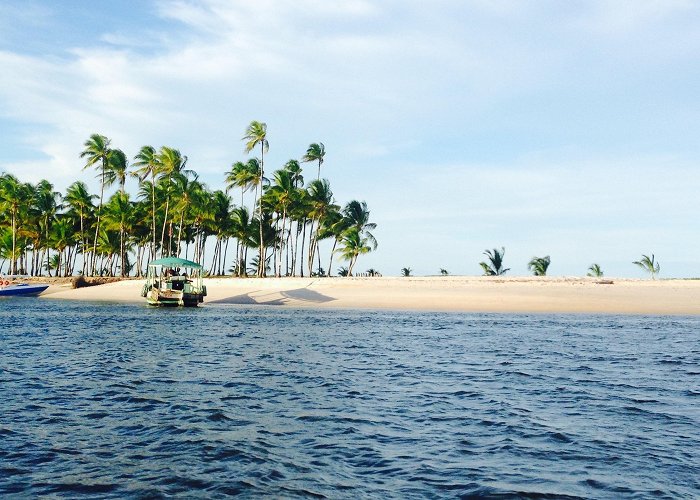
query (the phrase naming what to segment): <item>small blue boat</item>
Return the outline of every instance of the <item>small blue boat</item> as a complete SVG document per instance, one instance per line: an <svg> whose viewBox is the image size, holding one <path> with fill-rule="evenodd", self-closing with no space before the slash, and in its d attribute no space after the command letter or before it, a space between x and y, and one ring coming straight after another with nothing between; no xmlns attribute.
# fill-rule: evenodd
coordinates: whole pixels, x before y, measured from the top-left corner
<svg viewBox="0 0 700 500"><path fill-rule="evenodd" d="M0 287L0 297L9 296L36 296L48 288L49 284L39 284L17 283L10 283L4 280L3 283Z"/></svg>

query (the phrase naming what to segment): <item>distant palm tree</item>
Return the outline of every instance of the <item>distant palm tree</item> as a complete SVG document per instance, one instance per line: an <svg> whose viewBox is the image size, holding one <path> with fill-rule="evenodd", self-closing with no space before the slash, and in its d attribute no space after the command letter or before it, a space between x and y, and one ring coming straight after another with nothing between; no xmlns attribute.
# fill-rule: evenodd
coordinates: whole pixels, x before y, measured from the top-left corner
<svg viewBox="0 0 700 500"><path fill-rule="evenodd" d="M532 271L535 276L546 276L547 270L551 262L550 256L543 257L533 257L528 264L528 269Z"/></svg>
<svg viewBox="0 0 700 500"><path fill-rule="evenodd" d="M404 277L410 277L412 272L412 269L409 267L405 267L401 269L401 275Z"/></svg>
<svg viewBox="0 0 700 500"><path fill-rule="evenodd" d="M339 268L338 269L338 276L343 277L347 277L349 274L349 270L347 267L343 266Z"/></svg>
<svg viewBox="0 0 700 500"><path fill-rule="evenodd" d="M381 276L381 273L375 269L373 268L371 268L366 271L366 272L368 276L372 277L376 277Z"/></svg>
<svg viewBox="0 0 700 500"><path fill-rule="evenodd" d="M592 277L603 277L604 274L599 264L593 263L588 269L588 271L587 276Z"/></svg>
<svg viewBox="0 0 700 500"><path fill-rule="evenodd" d="M306 154L302 158L302 162L307 162L318 161L318 171L317 180L320 180L320 172L321 166L324 161L325 151L325 147L323 143L312 143L308 148Z"/></svg>
<svg viewBox="0 0 700 500"><path fill-rule="evenodd" d="M485 276L497 276L504 275L511 268L503 268L503 261L505 253L505 249L503 246L500 251L497 249L487 250L483 253L488 257L489 262L481 262L478 264L482 267Z"/></svg>
<svg viewBox="0 0 700 500"><path fill-rule="evenodd" d="M442 276L446 276L450 274L449 273L446 269L442 268L440 269L440 273Z"/></svg>
<svg viewBox="0 0 700 500"><path fill-rule="evenodd" d="M267 124L256 121L252 121L246 130L242 139L246 141L245 148L245 153L250 153L253 149L259 145L261 150L260 167L260 183L261 189L264 175L264 153L269 150L269 144L267 140ZM265 248L263 232L263 224L259 224L259 261L258 277L264 277L266 269L264 265L265 261ZM263 197L259 195L259 220L263 221Z"/></svg>
<svg viewBox="0 0 700 500"><path fill-rule="evenodd" d="M651 257L643 254L641 260L632 262L651 275L652 279L655 279L656 275L660 273L660 264L655 261L655 257L652 252Z"/></svg>

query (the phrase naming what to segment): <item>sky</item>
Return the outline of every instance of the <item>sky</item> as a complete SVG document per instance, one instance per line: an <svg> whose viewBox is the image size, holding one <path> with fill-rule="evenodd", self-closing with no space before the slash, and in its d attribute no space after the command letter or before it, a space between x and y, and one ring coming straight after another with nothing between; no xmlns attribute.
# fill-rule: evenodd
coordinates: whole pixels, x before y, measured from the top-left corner
<svg viewBox="0 0 700 500"><path fill-rule="evenodd" d="M689 0L434 0L430 2L415 0L112 0L104 3L81 0L0 0L0 169L30 183L47 178L60 191L79 178L98 192L98 183L79 156L90 133L101 133L132 158L143 145L178 147L210 189L224 189L224 177L233 162L247 159L241 138L252 119L267 123L269 145L265 170L278 169L291 158L300 159L311 142L323 142L327 152L322 172L341 206L354 198L369 203L379 249L359 259L356 271L372 268L389 277L409 266L413 275L435 275L443 268L455 275L479 275L484 250L505 247L509 275L527 275L530 258L551 255L550 276L583 276L594 262L610 277L643 277L632 261L654 253L661 266L661 277L700 277L700 168L700 2ZM315 178L315 167L307 166L307 179Z"/></svg>

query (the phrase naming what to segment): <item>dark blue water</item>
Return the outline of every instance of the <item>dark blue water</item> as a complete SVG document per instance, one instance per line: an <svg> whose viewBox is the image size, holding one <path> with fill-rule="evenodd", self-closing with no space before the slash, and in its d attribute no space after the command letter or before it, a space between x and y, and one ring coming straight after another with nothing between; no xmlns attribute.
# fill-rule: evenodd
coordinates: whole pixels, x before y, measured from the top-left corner
<svg viewBox="0 0 700 500"><path fill-rule="evenodd" d="M222 306L169 310L137 306L28 299L0 301L0 496L33 496L106 498L179 496L212 498L235 494L253 497L404 498L488 496L502 497L700 497L700 318L446 314L294 310L285 308Z"/></svg>

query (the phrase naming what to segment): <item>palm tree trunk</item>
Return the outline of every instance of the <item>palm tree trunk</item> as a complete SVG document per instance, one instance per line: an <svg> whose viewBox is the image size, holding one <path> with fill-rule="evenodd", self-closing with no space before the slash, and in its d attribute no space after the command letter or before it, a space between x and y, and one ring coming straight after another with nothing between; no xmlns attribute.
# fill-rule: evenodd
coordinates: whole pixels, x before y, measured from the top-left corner
<svg viewBox="0 0 700 500"><path fill-rule="evenodd" d="M338 240L339 239L335 238L331 253L330 254L329 265L327 273L328 278L329 277L331 276L332 264L334 253L335 252L338 241Z"/></svg>
<svg viewBox="0 0 700 500"><path fill-rule="evenodd" d="M264 249L265 247L263 239L263 225L262 202L263 181L264 175L264 143L261 141L261 151L260 174L260 183L259 210L259 262L258 277L264 277L265 273L265 260Z"/></svg>
<svg viewBox="0 0 700 500"><path fill-rule="evenodd" d="M165 231L167 226L167 222L169 213L169 193L170 175L167 179L166 190L166 203L164 220L162 232L161 237L161 257L165 257L164 253L165 247L164 248L165 235Z"/></svg>
<svg viewBox="0 0 700 500"><path fill-rule="evenodd" d="M153 169L151 169L152 184L151 188L152 194L152 245L151 254L155 260L156 248L156 222L155 199L155 173Z"/></svg>
<svg viewBox="0 0 700 500"><path fill-rule="evenodd" d="M99 231L100 226L101 210L103 202L104 190L104 181L106 162L106 158L102 157L102 162L101 189L100 202L97 213L97 217L95 234L93 247L92 266L91 274L94 275L96 259L96 254L97 242Z"/></svg>

